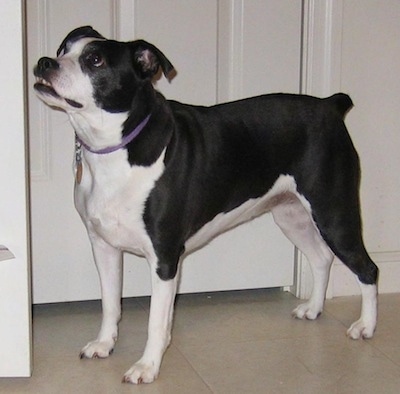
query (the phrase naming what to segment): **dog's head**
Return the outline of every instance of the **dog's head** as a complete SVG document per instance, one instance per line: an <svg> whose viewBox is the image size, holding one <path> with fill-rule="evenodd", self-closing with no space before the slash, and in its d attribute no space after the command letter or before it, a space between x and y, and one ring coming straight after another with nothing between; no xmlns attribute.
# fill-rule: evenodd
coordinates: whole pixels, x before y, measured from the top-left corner
<svg viewBox="0 0 400 394"><path fill-rule="evenodd" d="M84 26L76 29L69 33L58 49L56 58L44 57L40 59L34 69L36 80L34 87L37 94L46 103L72 113L89 109L94 106L109 112L125 112L130 110L135 93L145 81L151 81L160 69L169 80L174 76L174 68L164 54L153 45L143 40L128 42L120 42L106 39L100 34L89 26Z"/></svg>

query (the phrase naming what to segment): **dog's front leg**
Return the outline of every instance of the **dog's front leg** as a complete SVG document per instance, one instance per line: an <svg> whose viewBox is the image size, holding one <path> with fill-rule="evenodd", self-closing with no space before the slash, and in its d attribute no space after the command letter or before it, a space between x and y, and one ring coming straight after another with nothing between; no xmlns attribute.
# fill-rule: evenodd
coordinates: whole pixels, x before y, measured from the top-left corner
<svg viewBox="0 0 400 394"><path fill-rule="evenodd" d="M152 291L149 322L148 327L148 337L145 349L142 358L129 369L124 376L123 382L138 384L145 383L151 383L157 378L164 353L170 343L174 304L177 285L177 274L174 279L166 280L161 280L156 271L157 264L150 264L151 268L152 286Z"/></svg>
<svg viewBox="0 0 400 394"><path fill-rule="evenodd" d="M103 314L101 328L96 340L89 342L82 350L80 354L80 358L107 358L112 352L118 336L118 324L121 317L122 267L122 253L118 250L107 244L103 240L96 238L92 239L92 249L100 279L102 296L102 308Z"/></svg>

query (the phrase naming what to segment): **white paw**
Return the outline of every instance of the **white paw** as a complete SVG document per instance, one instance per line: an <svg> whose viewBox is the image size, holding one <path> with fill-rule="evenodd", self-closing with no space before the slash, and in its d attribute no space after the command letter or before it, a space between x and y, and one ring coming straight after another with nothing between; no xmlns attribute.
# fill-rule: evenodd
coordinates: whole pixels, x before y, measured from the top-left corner
<svg viewBox="0 0 400 394"><path fill-rule="evenodd" d="M100 341L96 340L91 342L90 342L84 347L80 353L80 358L106 358L112 354L114 348L115 340L105 341Z"/></svg>
<svg viewBox="0 0 400 394"><path fill-rule="evenodd" d="M136 384L149 383L153 382L158 376L159 370L154 365L145 363L139 361L132 366L125 374L123 378L123 382Z"/></svg>
<svg viewBox="0 0 400 394"><path fill-rule="evenodd" d="M375 324L371 322L370 323L366 322L362 318L357 321L353 323L347 331L347 335L352 339L368 339L373 337L374 332L375 328Z"/></svg>
<svg viewBox="0 0 400 394"><path fill-rule="evenodd" d="M301 304L296 308L292 311L292 316L299 319L303 319L305 318L309 320L314 320L321 314L322 310L322 308L317 308L310 303L303 303L305 304Z"/></svg>

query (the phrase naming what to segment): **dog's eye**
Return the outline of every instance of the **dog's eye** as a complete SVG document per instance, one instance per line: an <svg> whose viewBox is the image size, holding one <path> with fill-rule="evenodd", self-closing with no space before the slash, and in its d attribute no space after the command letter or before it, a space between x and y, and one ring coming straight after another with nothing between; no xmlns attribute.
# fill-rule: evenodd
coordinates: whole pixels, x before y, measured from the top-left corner
<svg viewBox="0 0 400 394"><path fill-rule="evenodd" d="M98 53L92 53L88 55L86 59L89 65L96 67L100 67L104 64L104 60L102 56Z"/></svg>

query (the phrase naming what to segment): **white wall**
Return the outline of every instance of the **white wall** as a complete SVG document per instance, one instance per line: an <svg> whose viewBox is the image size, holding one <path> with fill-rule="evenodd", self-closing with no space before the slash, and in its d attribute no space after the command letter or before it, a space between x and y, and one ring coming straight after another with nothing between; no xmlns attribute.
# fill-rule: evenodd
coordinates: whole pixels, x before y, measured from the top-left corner
<svg viewBox="0 0 400 394"><path fill-rule="evenodd" d="M3 59L0 63L0 84L2 91L2 96L0 108L0 117L1 121L0 134L0 243L9 247L16 257L10 260L0 261L0 376L29 376L31 372L31 352L30 339L31 333L29 256L27 226L27 190L25 144L24 81L23 46L23 32L21 2L14 0L2 0L0 18L0 49Z"/></svg>
<svg viewBox="0 0 400 394"><path fill-rule="evenodd" d="M365 242L367 250L380 269L379 293L400 292L400 235L400 211L398 207L400 196L400 185L398 173L400 166L400 119L399 115L400 81L398 74L400 67L400 2L396 0L327 0L323 1L305 0L305 49L303 63L303 93L325 96L340 91L350 94L355 105L346 118L346 123L360 156L362 172L361 193L361 202ZM334 261L327 296L351 295L360 293L354 276L340 261ZM302 289L297 293L306 297L310 287L311 278L306 263L300 258Z"/></svg>
<svg viewBox="0 0 400 394"><path fill-rule="evenodd" d="M342 43L340 77L341 89L351 94L355 106L348 115L346 121L360 156L362 167L361 202L364 226L364 237L367 248L380 269L379 292L399 292L400 262L400 183L399 179L400 159L400 119L399 114L400 92L400 2L396 0L377 1L373 0L344 0L342 15ZM345 277L338 274L334 286L335 293L350 294L355 286L354 281L337 279ZM334 266L335 271L343 270L340 266Z"/></svg>

